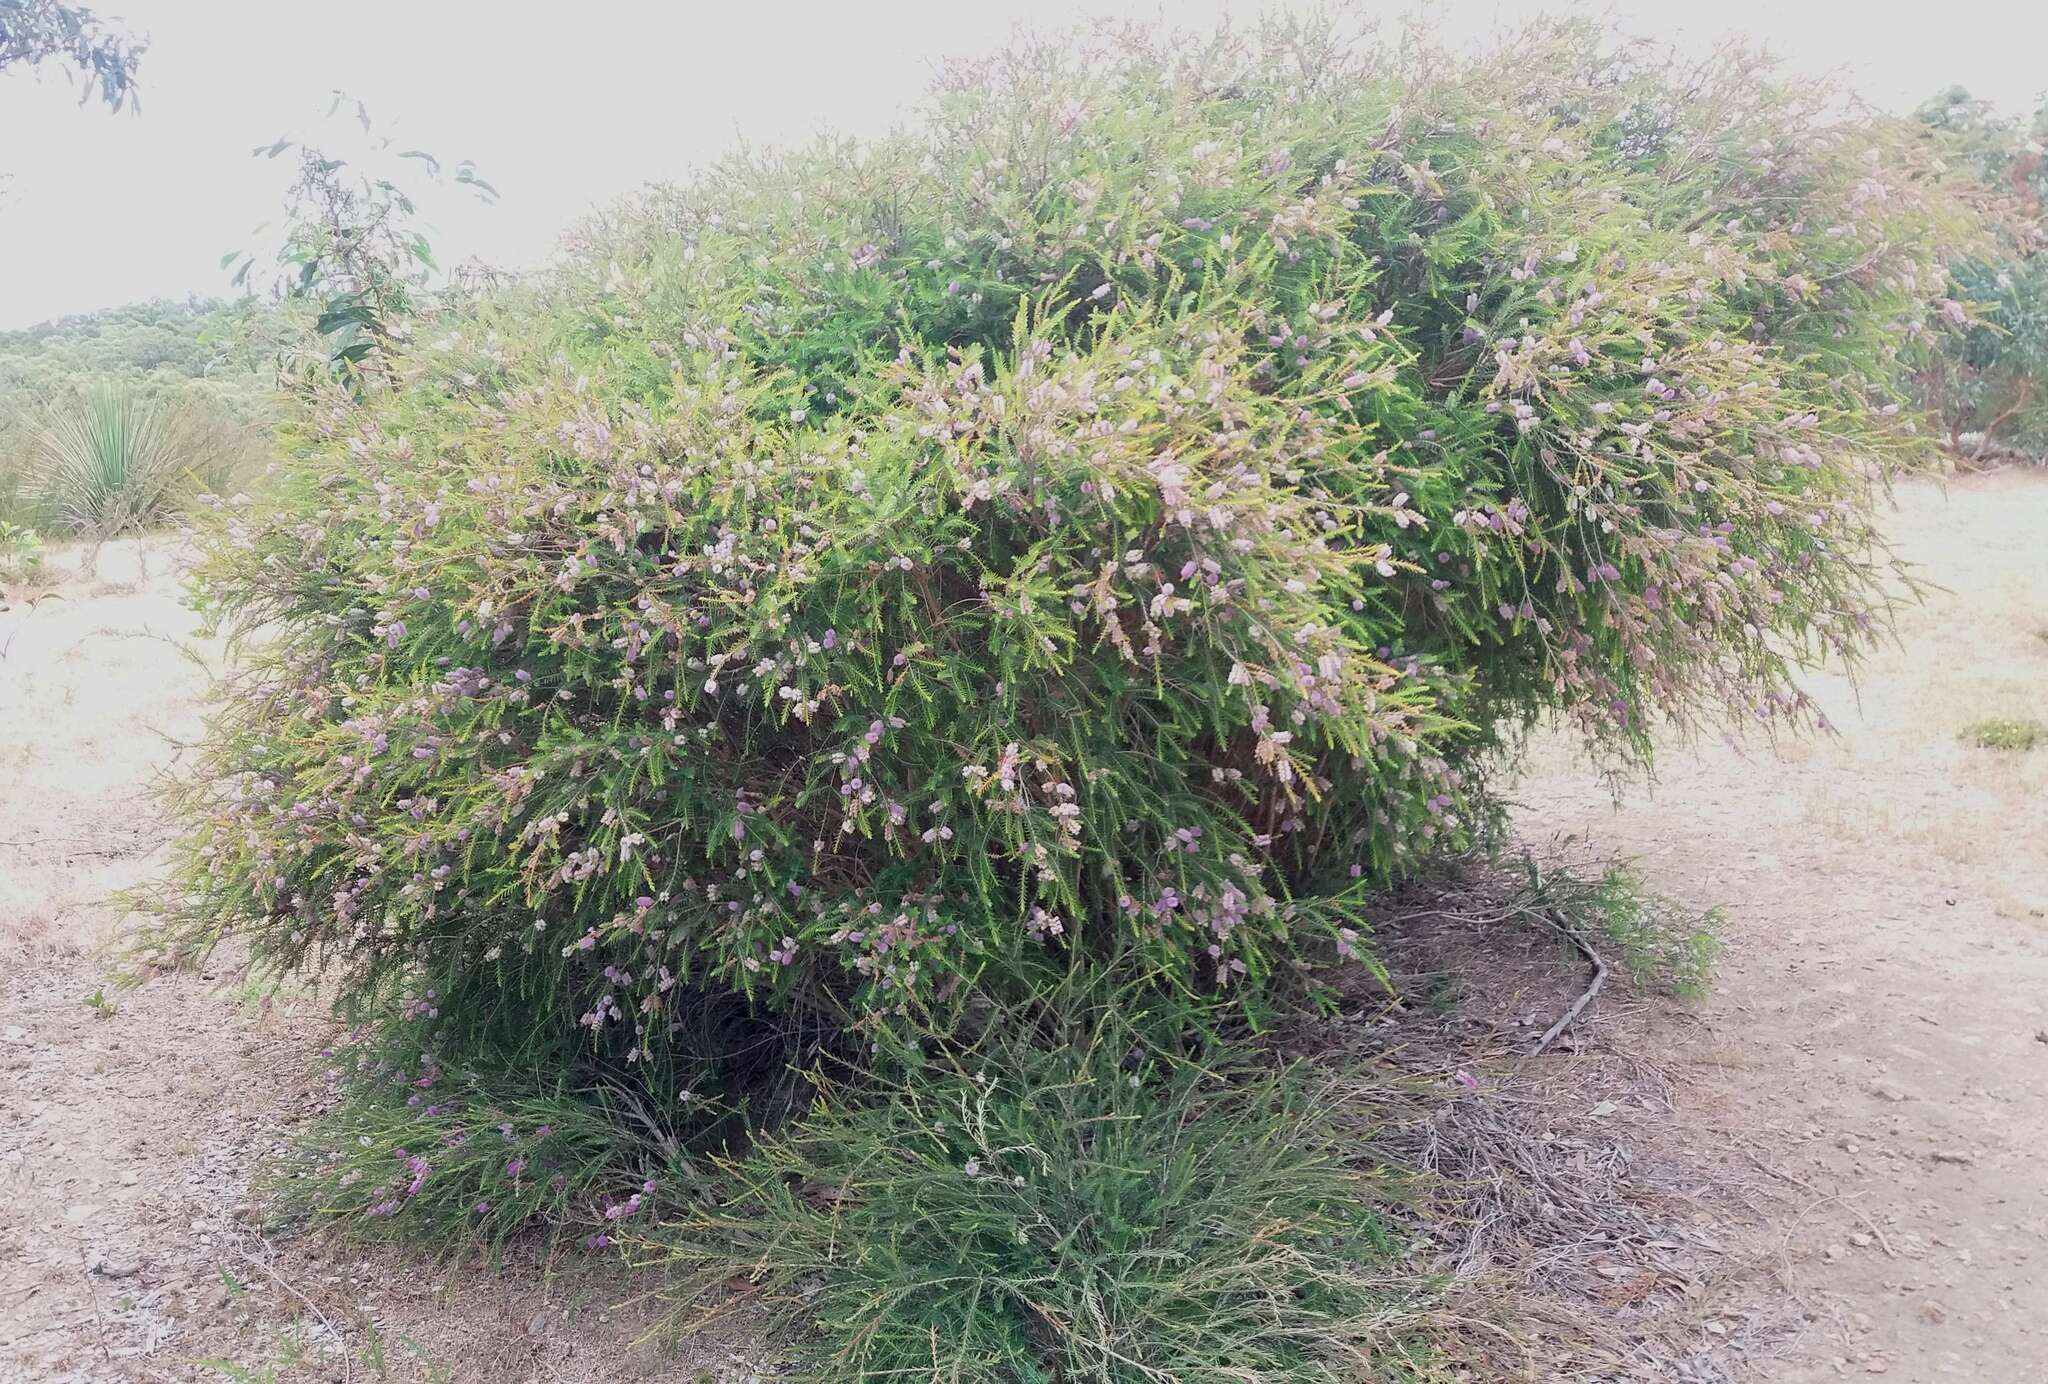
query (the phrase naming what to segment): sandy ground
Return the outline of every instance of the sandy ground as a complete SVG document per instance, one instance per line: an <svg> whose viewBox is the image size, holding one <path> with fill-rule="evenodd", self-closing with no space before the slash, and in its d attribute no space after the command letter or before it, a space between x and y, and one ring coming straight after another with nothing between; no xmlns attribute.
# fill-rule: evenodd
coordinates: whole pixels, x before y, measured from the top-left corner
<svg viewBox="0 0 2048 1384"><path fill-rule="evenodd" d="M1540 1074L1552 1105L1585 1104L1587 1138L1553 1118L1536 1141L1566 1165L1614 1167L1613 1189L1655 1162L1660 1186L1693 1177L1698 1194L1662 1195L1672 1223L1640 1252L1685 1259L1684 1281L1654 1315L1659 1330L1697 1335L1698 1359L1597 1372L1531 1363L1519 1378L1809 1380L1882 1373L1906 1381L2048 1382L2048 1114L2048 746L2026 755L1964 747L1958 731L1986 715L2048 715L2048 478L2037 471L1904 487L1893 533L1942 590L1901 620L1901 647L1868 666L1859 684L1815 678L1840 738L1785 747L1673 746L1656 787L1613 799L1561 745L1539 745L1518 794L1530 840L1572 831L1639 859L1653 885L1689 903L1727 907L1729 953L1714 994L1690 1008L1604 998ZM252 1169L327 1096L325 1019L309 995L256 993L223 955L212 970L117 992L104 953L125 922L107 896L159 868L163 835L145 788L200 729L206 684L221 655L178 602L172 549L110 544L90 575L61 554L52 601L0 611L0 1353L0 1378L41 1380L746 1378L716 1342L679 1357L634 1344L642 1320L614 1309L619 1282L578 1263L517 1262L496 1273L462 1272L261 1235L248 1187ZM1521 997L1474 992L1464 1022L1497 1037L1523 1021ZM1556 975L1540 1011L1576 981L1552 945L1530 954ZM1632 1268L1599 1303L1631 1332ZM1537 1089L1526 1062L1498 1079Z"/></svg>
<svg viewBox="0 0 2048 1384"><path fill-rule="evenodd" d="M1524 831L1575 832L1637 858L1661 890L1729 912L1728 952L1714 992L1697 1015L1650 1035L1682 1080L1681 1118L1701 1148L1750 1152L1772 1169L1783 1190L1769 1230L1782 1237L1786 1283L1810 1309L1811 1327L1766 1377L1793 1383L1872 1373L1908 1381L2048 1382L2048 745L2026 755L1968 747L1960 732L1985 716L2048 717L2048 476L2034 470L1902 488L1891 530L1903 553L1943 588L1900 618L1900 646L1871 661L1856 684L1828 675L1808 680L1841 732L1834 739L1770 748L1705 745L1663 754L1658 785L1611 798L1558 746L1539 754L1520 790Z"/></svg>

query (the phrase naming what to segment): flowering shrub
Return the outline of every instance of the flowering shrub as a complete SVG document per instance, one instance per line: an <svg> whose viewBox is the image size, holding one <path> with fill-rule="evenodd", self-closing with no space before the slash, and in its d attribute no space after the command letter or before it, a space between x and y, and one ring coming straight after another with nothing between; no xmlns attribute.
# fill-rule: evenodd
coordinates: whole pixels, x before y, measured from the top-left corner
<svg viewBox="0 0 2048 1384"><path fill-rule="evenodd" d="M1922 447L1899 391L1941 296L1950 213L1913 140L1733 59L1681 77L1576 25L1534 30L1486 59L1354 43L1314 24L1191 44L1134 37L1022 47L946 74L915 132L730 165L585 226L558 272L420 331L386 387L310 409L273 494L225 505L198 588L219 619L254 636L182 805L189 821L171 936L200 944L240 927L265 965L336 968L351 996L437 1003L444 1032L485 1023L571 1037L618 1063L663 1055L703 997L739 994L770 1009L929 1019L1050 959L1116 951L1189 985L1253 985L1299 957L1362 952L1367 890L1490 824L1485 775L1508 729L1555 710L1602 748L1640 759L1657 718L1799 724L1813 714L1791 677L1801 657L1855 654L1882 615L1889 571L1867 518L1872 486Z"/></svg>

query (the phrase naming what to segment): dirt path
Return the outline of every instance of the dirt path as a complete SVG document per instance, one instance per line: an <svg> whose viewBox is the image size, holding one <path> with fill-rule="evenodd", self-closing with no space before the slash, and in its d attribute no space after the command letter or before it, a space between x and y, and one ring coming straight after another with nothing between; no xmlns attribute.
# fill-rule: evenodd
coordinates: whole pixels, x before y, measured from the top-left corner
<svg viewBox="0 0 2048 1384"><path fill-rule="evenodd" d="M1629 791L1618 805L1562 752L1541 755L1520 790L1525 830L1574 832L1639 859L1652 884L1691 903L1727 907L1729 954L1699 1023L1674 1027L1667 1059L1688 1075L1679 1110L1705 1146L1749 1147L1788 1179L1782 1235L1791 1280L1818 1318L1771 1378L1798 1382L1872 1373L1908 1381L2048 1382L2048 745L2026 755L1966 747L1962 728L1989 715L2048 717L2048 478L2037 471L1904 487L1893 532L1904 554L1944 588L1901 619L1902 647L1873 661L1857 689L1838 677L1810 680L1841 733L1836 741L1739 752L1722 744L1666 754L1655 791Z"/></svg>
<svg viewBox="0 0 2048 1384"><path fill-rule="evenodd" d="M1592 1015L1678 1073L1675 1116L1644 1113L1709 1163L1735 1159L1778 1187L1781 1217L1752 1229L1808 1312L1808 1327L1756 1377L1797 1382L1879 1372L1906 1381L2048 1382L2048 1092L2048 746L2026 756L1963 747L1957 733L1985 715L2048 715L2048 475L2011 475L1903 489L1895 534L1946 592L1902 621L1903 648L1873 663L1858 694L1839 678L1815 682L1843 734L1834 742L1741 753L1719 745L1668 754L1656 792L1631 791L1619 805L1559 748L1541 748L1519 792L1531 840L1570 830L1629 855L1665 893L1729 909L1729 955L1717 990L1701 1009L1644 1033L1642 1016ZM116 993L96 950L121 929L105 895L158 869L163 831L141 790L197 730L213 647L196 642L162 551L119 545L102 554L96 575L60 574L64 601L0 612L0 1378L176 1381L221 1376L202 1361L235 1361L250 1378L374 1378L451 1379L747 1378L719 1345L680 1360L632 1346L635 1328L574 1265L520 1263L499 1274L440 1275L394 1257L268 1243L249 1222L251 1169L327 1097L323 1017L306 996L256 996L231 966Z"/></svg>

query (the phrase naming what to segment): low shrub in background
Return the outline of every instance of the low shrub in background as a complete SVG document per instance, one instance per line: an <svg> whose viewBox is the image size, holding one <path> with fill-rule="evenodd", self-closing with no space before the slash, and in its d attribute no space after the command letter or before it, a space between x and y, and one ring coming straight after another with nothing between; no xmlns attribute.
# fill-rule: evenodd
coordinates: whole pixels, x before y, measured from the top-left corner
<svg viewBox="0 0 2048 1384"><path fill-rule="evenodd" d="M1993 456L2016 452L2037 459L2048 455L2048 396L2041 381L2048 376L2048 254L2037 253L2024 258L1959 266L1960 292L1969 298L1976 318L1951 330L1950 347L1938 367L1936 402L1941 406L1955 449L1966 454Z"/></svg>
<svg viewBox="0 0 2048 1384"><path fill-rule="evenodd" d="M14 502L24 523L33 520L53 530L101 540L157 527L179 513L199 492L243 480L260 466L268 450L260 434L211 400L194 393L165 394L136 385L102 381L75 399L61 399L45 405L31 430Z"/></svg>
<svg viewBox="0 0 2048 1384"><path fill-rule="evenodd" d="M168 513L185 478L182 455L173 444L170 415L133 391L104 385L90 393L78 408L55 411L40 427L30 468L31 482L42 503L64 528L107 538L148 526Z"/></svg>
<svg viewBox="0 0 2048 1384"><path fill-rule="evenodd" d="M0 519L0 578L16 580L31 576L40 569L44 554L43 545L39 535L31 528Z"/></svg>

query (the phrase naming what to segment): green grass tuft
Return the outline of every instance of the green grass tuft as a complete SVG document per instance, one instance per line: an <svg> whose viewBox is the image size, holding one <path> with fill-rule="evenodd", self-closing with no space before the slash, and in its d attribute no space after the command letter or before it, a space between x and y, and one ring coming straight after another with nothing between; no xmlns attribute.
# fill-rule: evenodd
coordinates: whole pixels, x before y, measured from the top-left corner
<svg viewBox="0 0 2048 1384"><path fill-rule="evenodd" d="M1660 985L1681 996L1695 999L1708 989L1719 954L1726 919L1720 908L1698 909L1652 891L1634 865L1626 859L1539 863L1531 853L1523 855L1522 878L1508 902L1510 910L1583 940L1613 962L1638 986ZM1559 844L1568 846L1575 838L1567 836Z"/></svg>
<svg viewBox="0 0 2048 1384"><path fill-rule="evenodd" d="M1058 1381L1323 1381L1404 1378L1413 1361L1401 1338L1410 1317L1387 1283L1400 1252L1378 1212L1390 1185L1350 1167L1328 1076L1253 1066L1183 1037L1182 1017L1170 1003L1149 1013L1133 993L1106 1000L1098 996L1027 1019L1000 1015L983 1042L910 1062L896 1080L828 1092L809 1115L723 1166L732 1188L722 1200L662 1225L645 1247L671 1271L677 1318L701 1320L739 1302L765 1302L813 1377L1047 1384Z"/></svg>
<svg viewBox="0 0 2048 1384"><path fill-rule="evenodd" d="M1964 728L1961 737L1966 744L1979 748L2025 752L2031 751L2048 738L2048 726L2032 718L1993 717L1977 721Z"/></svg>
<svg viewBox="0 0 2048 1384"><path fill-rule="evenodd" d="M657 1203L698 1193L699 1175L676 1136L644 1119L645 1110L624 1090L535 1071L449 1069L430 1059L396 1062L388 1044L341 1053L341 1099L267 1175L265 1186L275 1221L363 1241L402 1241L448 1253L481 1252L494 1256L517 1233L533 1229L596 1250L609 1245L628 1223L651 1220Z"/></svg>
<svg viewBox="0 0 2048 1384"><path fill-rule="evenodd" d="M1637 984L1662 983L1681 996L1698 997L1707 990L1721 947L1719 936L1726 921L1720 909L1695 910L1650 890L1634 867L1625 863L1611 865L1571 900L1607 943L1606 950Z"/></svg>

